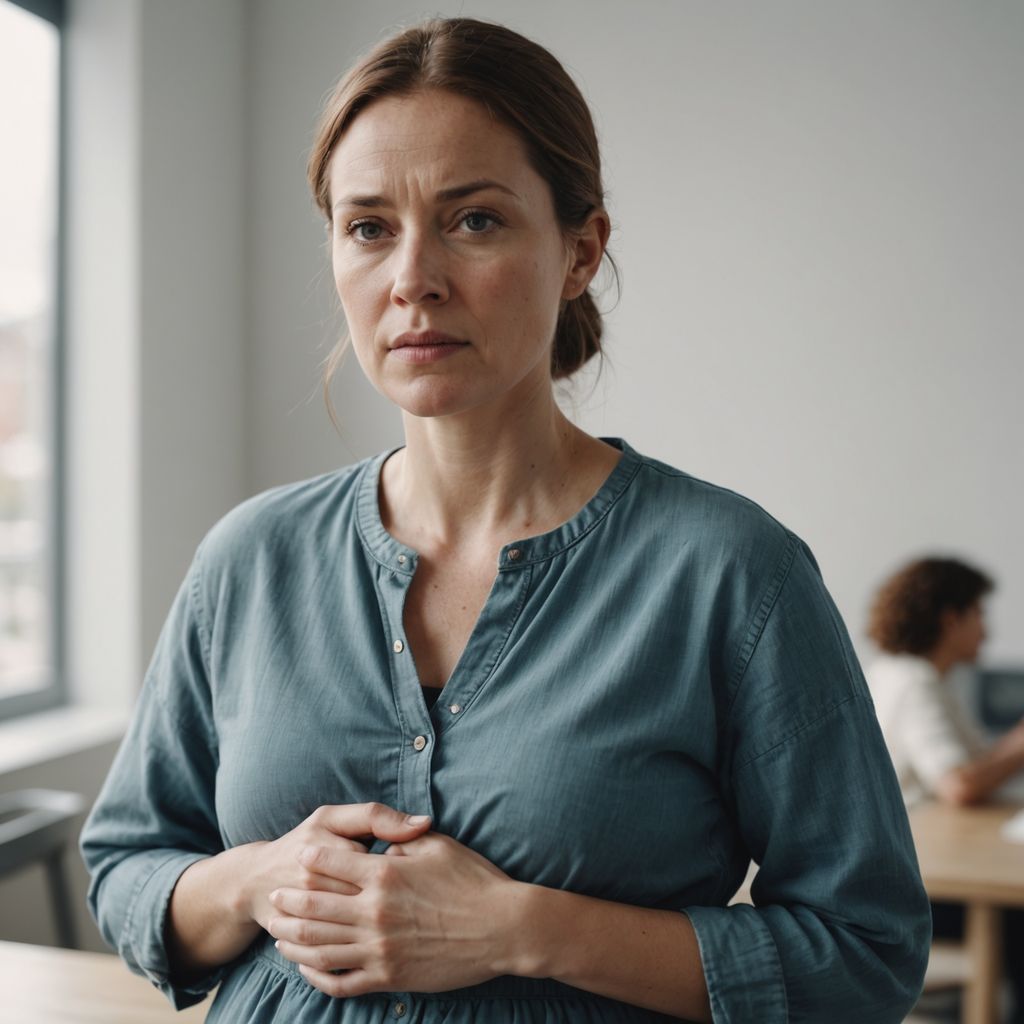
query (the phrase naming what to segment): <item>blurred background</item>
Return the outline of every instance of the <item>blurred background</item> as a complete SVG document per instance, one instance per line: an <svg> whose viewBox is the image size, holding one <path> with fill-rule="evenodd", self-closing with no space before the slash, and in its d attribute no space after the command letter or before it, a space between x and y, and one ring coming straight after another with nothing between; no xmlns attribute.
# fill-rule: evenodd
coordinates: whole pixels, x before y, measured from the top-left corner
<svg viewBox="0 0 1024 1024"><path fill-rule="evenodd" d="M96 797L165 616L199 539L230 507L264 488L323 472L400 442L400 419L348 363L333 388L342 431L334 432L320 396L320 366L343 327L332 290L323 226L306 191L305 162L321 100L351 60L396 28L431 14L464 14L503 22L548 46L576 77L597 116L622 293L606 289L608 360L565 392L564 403L584 426L753 498L809 542L863 657L868 599L881 578L924 551L958 554L996 576L985 662L1014 671L1024 666L1024 257L1023 4L956 0L736 2L469 0L426 8L398 0L70 0L66 3L0 3L0 793L42 785ZM0 939L54 943L44 875L29 870L0 881ZM81 945L104 948L84 909L84 872L73 857L72 882Z"/></svg>

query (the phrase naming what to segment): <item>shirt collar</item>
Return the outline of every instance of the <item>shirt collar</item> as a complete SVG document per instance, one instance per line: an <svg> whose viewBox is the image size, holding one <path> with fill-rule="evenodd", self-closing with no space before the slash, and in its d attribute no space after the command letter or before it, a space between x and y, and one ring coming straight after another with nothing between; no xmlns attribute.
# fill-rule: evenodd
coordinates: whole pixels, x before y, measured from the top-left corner
<svg viewBox="0 0 1024 1024"><path fill-rule="evenodd" d="M604 442L622 451L621 458L593 497L569 520L547 533L510 542L500 550L497 568L500 572L515 571L538 562L551 558L575 544L600 523L633 481L644 460L622 438L601 438ZM358 485L357 518L359 531L366 547L376 560L394 571L411 575L414 571L418 555L416 551L400 543L387 532L380 518L379 505L379 481L383 463L400 448L393 448L367 461L363 467Z"/></svg>

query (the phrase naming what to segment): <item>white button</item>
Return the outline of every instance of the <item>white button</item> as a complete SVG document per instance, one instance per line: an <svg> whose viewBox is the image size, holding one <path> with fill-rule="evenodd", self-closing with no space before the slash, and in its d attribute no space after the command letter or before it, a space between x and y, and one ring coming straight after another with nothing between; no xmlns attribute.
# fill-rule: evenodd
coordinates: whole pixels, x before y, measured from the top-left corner
<svg viewBox="0 0 1024 1024"><path fill-rule="evenodd" d="M520 549L516 548L512 548L507 552L507 557L509 561L516 561L520 558L522 553Z"/></svg>
<svg viewBox="0 0 1024 1024"><path fill-rule="evenodd" d="M404 565L407 561L407 557L403 554L398 554L397 560L400 565ZM401 1005L403 1004L398 1004Z"/></svg>
<svg viewBox="0 0 1024 1024"><path fill-rule="evenodd" d="M461 705L457 704L452 704L449 709L453 715L458 714L462 710Z"/></svg>
<svg viewBox="0 0 1024 1024"><path fill-rule="evenodd" d="M405 1015L406 1011L406 1005L402 1002L396 1002L393 1009L394 1015L396 1018L400 1018Z"/></svg>
<svg viewBox="0 0 1024 1024"><path fill-rule="evenodd" d="M413 744L415 751L421 751L427 746L427 740L425 736L421 735L415 737Z"/></svg>
<svg viewBox="0 0 1024 1024"><path fill-rule="evenodd" d="M398 639L393 642L393 651L396 653L402 653L404 649L404 644L402 640Z"/></svg>

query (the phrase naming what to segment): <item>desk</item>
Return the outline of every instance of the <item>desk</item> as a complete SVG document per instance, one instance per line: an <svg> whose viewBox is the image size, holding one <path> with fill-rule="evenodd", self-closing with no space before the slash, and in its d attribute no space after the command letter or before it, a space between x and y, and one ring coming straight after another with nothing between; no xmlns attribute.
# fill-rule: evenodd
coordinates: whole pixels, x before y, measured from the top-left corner
<svg viewBox="0 0 1024 1024"><path fill-rule="evenodd" d="M162 994L146 980L131 973L116 956L0 941L0 1020L5 1024L180 1024L198 1024L203 1021L209 1006L209 1000L180 1013L175 1012Z"/></svg>
<svg viewBox="0 0 1024 1024"><path fill-rule="evenodd" d="M925 803L910 811L910 820L924 883L931 900L960 902L966 905L965 941L972 966L972 977L965 994L963 1024L996 1024L998 995L1002 972L1002 907L1024 907L1024 845L1009 843L999 835L1002 824L1020 809L1020 805L997 804L960 809L936 803Z"/></svg>

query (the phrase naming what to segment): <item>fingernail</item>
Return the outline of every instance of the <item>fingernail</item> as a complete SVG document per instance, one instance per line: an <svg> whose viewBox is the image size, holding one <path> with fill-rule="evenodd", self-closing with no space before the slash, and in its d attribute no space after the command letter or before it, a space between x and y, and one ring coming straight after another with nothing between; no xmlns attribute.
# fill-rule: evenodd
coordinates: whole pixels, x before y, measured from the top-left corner
<svg viewBox="0 0 1024 1024"><path fill-rule="evenodd" d="M406 823L413 826L419 826L430 821L430 816L424 815L409 815L406 819Z"/></svg>
<svg viewBox="0 0 1024 1024"><path fill-rule="evenodd" d="M276 940L274 944L275 948L275 949L280 950L280 946L281 944L280 940Z"/></svg>

